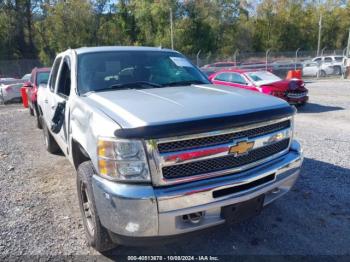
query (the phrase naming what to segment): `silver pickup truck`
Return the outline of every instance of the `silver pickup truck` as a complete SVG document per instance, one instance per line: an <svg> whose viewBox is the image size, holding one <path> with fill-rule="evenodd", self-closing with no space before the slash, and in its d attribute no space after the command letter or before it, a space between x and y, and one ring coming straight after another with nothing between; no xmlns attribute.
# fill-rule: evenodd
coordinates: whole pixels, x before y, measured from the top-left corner
<svg viewBox="0 0 350 262"><path fill-rule="evenodd" d="M93 47L67 50L56 57L47 86L39 86L38 99L47 150L52 153L61 150L77 170L77 187L81 212L89 243L100 252L119 244L140 244L177 237L182 234L200 230L227 222L238 222L259 213L262 208L289 191L297 179L303 159L301 147L293 137L293 117L295 109L282 100L255 92L224 86L213 86L204 75L180 53L169 49L138 47Z"/></svg>

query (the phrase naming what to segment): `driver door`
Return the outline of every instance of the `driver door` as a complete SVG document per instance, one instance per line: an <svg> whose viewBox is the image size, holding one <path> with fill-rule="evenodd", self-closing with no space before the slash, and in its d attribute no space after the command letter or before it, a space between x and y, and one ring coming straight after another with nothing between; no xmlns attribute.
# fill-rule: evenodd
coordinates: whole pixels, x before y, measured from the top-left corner
<svg viewBox="0 0 350 262"><path fill-rule="evenodd" d="M63 58L57 78L57 84L53 95L53 99L51 100L50 111L51 118L54 122L58 113L61 114L62 123L60 123L59 131L56 133L52 133L56 141L63 151L67 154L68 146L68 129L67 122L69 111L68 100L70 95L71 87L71 65L70 60L68 56ZM52 125L58 124L53 122ZM62 112L62 106L64 109ZM61 106L57 105L61 104ZM57 111L60 110L60 112Z"/></svg>
<svg viewBox="0 0 350 262"><path fill-rule="evenodd" d="M50 128L51 124L51 120L52 118L55 105L55 100L54 93L56 88L58 75L62 60L62 57L57 57L54 62L50 76L48 83L48 89L46 95L42 99L42 103L43 101L42 107L44 118L45 121L48 128Z"/></svg>

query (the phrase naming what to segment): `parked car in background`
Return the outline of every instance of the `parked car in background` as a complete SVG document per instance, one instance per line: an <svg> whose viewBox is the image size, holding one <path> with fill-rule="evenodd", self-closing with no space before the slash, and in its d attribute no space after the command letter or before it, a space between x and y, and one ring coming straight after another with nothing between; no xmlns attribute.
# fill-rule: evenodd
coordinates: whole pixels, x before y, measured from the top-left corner
<svg viewBox="0 0 350 262"><path fill-rule="evenodd" d="M217 73L217 70L210 68L200 68L200 71L206 75L207 77L215 73L216 71Z"/></svg>
<svg viewBox="0 0 350 262"><path fill-rule="evenodd" d="M300 105L305 104L308 100L308 92L303 81L299 79L283 80L279 77L270 72L262 70L246 70L239 69L235 70L223 70L213 74L209 78L212 83L219 85L224 85L256 91L266 94L272 95L285 100L291 104L295 104Z"/></svg>
<svg viewBox="0 0 350 262"><path fill-rule="evenodd" d="M25 82L23 86L26 90L28 98L28 107L30 115L34 116L35 115L36 116L37 126L39 128L41 128L40 115L38 109L39 111L37 104L37 98L38 86L41 84L47 84L50 72L50 68L34 68L31 73L30 76L29 81Z"/></svg>
<svg viewBox="0 0 350 262"><path fill-rule="evenodd" d="M233 68L238 66L238 63L234 62L226 61L228 62L218 62L210 64L205 65L201 68L206 68L217 69L217 70L225 68Z"/></svg>
<svg viewBox="0 0 350 262"><path fill-rule="evenodd" d="M7 77L3 78L0 78L0 83L8 82L13 81L17 81L18 79Z"/></svg>
<svg viewBox="0 0 350 262"><path fill-rule="evenodd" d="M21 79L26 81L30 81L31 76L30 72L29 74L25 74Z"/></svg>
<svg viewBox="0 0 350 262"><path fill-rule="evenodd" d="M320 56L312 59L313 62L316 62L326 66L329 66L333 68L333 74L337 75L341 75L343 73L344 69L343 61L345 57L343 56Z"/></svg>
<svg viewBox="0 0 350 262"><path fill-rule="evenodd" d="M326 64L316 62L308 61L309 62L304 62L302 70L302 75L304 76L317 77L317 76L321 77L325 77L328 75L329 75L333 74L334 70L334 68Z"/></svg>
<svg viewBox="0 0 350 262"><path fill-rule="evenodd" d="M0 83L0 100L2 103L13 102L17 102L21 101L21 92L20 90L22 86L22 83Z"/></svg>
<svg viewBox="0 0 350 262"><path fill-rule="evenodd" d="M240 64L239 69L250 70L266 70L272 72L273 68L270 63L266 64L266 62L260 61L251 61L247 62L244 62Z"/></svg>

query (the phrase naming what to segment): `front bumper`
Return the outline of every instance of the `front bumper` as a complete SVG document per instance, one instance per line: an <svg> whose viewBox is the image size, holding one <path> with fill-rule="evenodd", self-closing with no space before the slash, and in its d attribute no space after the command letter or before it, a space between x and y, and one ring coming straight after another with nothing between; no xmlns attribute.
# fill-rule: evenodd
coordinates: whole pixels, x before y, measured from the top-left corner
<svg viewBox="0 0 350 262"><path fill-rule="evenodd" d="M306 103L309 99L309 97L307 96L304 97L296 99L292 98L287 98L287 101L288 103L293 105L302 104Z"/></svg>
<svg viewBox="0 0 350 262"><path fill-rule="evenodd" d="M155 188L150 185L124 184L112 182L97 176L93 176L93 188L98 215L103 226L117 235L131 237L147 237L168 236L191 232L224 223L225 221L221 216L221 207L249 200L265 193L264 205L268 204L289 191L298 177L303 159L302 151L298 142L293 141L289 152L285 155L269 162L244 172L168 187ZM272 181L238 192L214 198L213 192L220 190L248 184L268 176L275 175ZM199 223L191 223L183 219L183 216L201 211L204 215Z"/></svg>

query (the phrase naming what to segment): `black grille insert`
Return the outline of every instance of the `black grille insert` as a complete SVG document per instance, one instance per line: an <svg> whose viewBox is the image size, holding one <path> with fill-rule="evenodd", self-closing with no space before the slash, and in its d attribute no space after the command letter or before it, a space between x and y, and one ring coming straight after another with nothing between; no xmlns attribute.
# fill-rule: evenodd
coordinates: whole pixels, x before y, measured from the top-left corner
<svg viewBox="0 0 350 262"><path fill-rule="evenodd" d="M220 157L183 164L176 165L164 167L162 169L163 177L169 179L185 177L219 171L238 167L258 161L278 153L288 148L289 143L289 139L285 139L273 144L255 149L249 152L248 154L240 156L234 156L233 154L222 157Z"/></svg>
<svg viewBox="0 0 350 262"><path fill-rule="evenodd" d="M223 144L227 143L232 142L233 139L246 138L251 138L263 135L284 129L289 128L290 126L290 120L280 122L269 125L242 131L225 134L207 137L197 138L185 140L170 142L162 143L158 144L158 151L161 153L166 153L179 151L192 149Z"/></svg>
<svg viewBox="0 0 350 262"><path fill-rule="evenodd" d="M213 197L216 198L221 197L232 194L247 190L264 184L274 180L275 176L275 174L271 174L262 178L246 184L241 185L223 189L219 190L213 192Z"/></svg>

